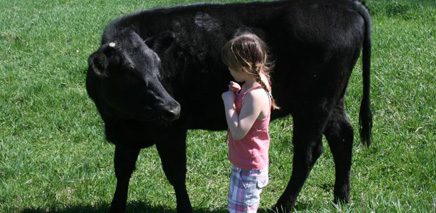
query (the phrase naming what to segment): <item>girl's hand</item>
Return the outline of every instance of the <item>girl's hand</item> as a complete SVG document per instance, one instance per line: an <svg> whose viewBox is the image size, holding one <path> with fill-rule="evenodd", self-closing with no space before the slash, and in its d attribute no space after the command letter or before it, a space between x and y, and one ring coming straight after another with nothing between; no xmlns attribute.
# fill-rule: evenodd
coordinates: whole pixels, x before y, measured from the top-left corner
<svg viewBox="0 0 436 213"><path fill-rule="evenodd" d="M233 81L230 81L229 86L228 84L229 88L229 91L233 91L235 93L239 92L241 90L241 86L237 83Z"/></svg>

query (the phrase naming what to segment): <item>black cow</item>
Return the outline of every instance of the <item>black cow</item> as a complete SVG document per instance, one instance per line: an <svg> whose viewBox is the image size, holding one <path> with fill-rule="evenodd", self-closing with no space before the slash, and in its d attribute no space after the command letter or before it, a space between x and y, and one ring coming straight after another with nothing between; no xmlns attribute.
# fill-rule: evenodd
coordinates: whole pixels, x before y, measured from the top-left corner
<svg viewBox="0 0 436 213"><path fill-rule="evenodd" d="M226 130L226 125L221 94L226 90L231 77L227 69L220 60L221 47L237 33L247 31L257 34L268 44L275 61L275 69L272 75L272 92L281 109L273 112L273 119L291 114L293 118L293 171L287 187L274 207L282 211L290 211L294 205L297 197L314 164L323 151L322 135L326 136L333 155L336 169L336 180L334 190L334 202L350 200L350 173L353 139L353 131L344 109L344 97L349 78L362 49L363 73L363 95L360 115L361 137L366 144L370 144L372 117L370 111L369 85L370 75L371 22L369 13L365 6L355 0L281 0L283 1L225 4L197 4L147 10L130 14L113 21L105 28L100 48L90 56L86 84L89 95L94 102L104 122L107 140L115 144L115 170L117 185L111 208L113 212L125 211L129 181L140 149L156 144L166 176L175 189L178 212L193 212L185 186L186 168L186 129Z"/></svg>

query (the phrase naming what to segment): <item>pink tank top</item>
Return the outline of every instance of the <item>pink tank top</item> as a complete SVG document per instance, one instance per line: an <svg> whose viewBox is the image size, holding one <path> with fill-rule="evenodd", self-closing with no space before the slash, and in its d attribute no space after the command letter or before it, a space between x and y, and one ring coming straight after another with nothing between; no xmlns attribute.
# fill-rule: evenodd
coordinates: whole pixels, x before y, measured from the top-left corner
<svg viewBox="0 0 436 213"><path fill-rule="evenodd" d="M251 128L243 139L238 140L234 140L231 135L230 130L228 130L229 146L229 159L232 164L242 169L249 170L260 170L267 166L269 162L269 155L268 157L270 140L269 132L270 112L269 115L263 119L259 120L259 119L256 120ZM241 94L237 94L235 101L235 105L237 114L239 115L242 107L242 102L246 94L251 90L261 88L259 85L258 87L254 87L245 92Z"/></svg>

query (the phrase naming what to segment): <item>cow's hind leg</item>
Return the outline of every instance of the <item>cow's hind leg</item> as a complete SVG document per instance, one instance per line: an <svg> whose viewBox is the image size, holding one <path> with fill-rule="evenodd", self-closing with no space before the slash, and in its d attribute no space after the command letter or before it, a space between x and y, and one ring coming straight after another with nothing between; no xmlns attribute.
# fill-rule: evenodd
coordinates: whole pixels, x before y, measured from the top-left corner
<svg viewBox="0 0 436 213"><path fill-rule="evenodd" d="M186 132L177 134L171 133L164 134L166 135L162 137L163 140L156 143L156 146L160 156L162 162L162 166L166 176L170 183L174 188L176 194L177 204L177 212L183 213L187 213L192 212L192 208L190 202L189 197L187 193L185 181L186 181L186 139Z"/></svg>
<svg viewBox="0 0 436 213"><path fill-rule="evenodd" d="M348 119L344 109L343 97L338 103L330 117L324 132L328 142L334 158L336 174L335 184L334 191L334 203L343 202L350 202L350 175L352 154L353 136L353 129Z"/></svg>
<svg viewBox="0 0 436 213"><path fill-rule="evenodd" d="M294 147L293 156L293 163L292 174L288 184L284 192L273 209L274 211L281 212L291 212L297 198L307 178L315 163L323 151L322 138L322 133L329 114L329 110L324 108L319 107L317 110L308 111L312 113L310 113L294 116L293 143Z"/></svg>
<svg viewBox="0 0 436 213"><path fill-rule="evenodd" d="M115 172L117 180L117 184L115 193L112 201L111 208L111 212L125 212L126 208L127 199L129 183L132 174L135 169L136 160L139 154L140 149L129 149L116 146L115 151L115 156L114 160L115 168Z"/></svg>

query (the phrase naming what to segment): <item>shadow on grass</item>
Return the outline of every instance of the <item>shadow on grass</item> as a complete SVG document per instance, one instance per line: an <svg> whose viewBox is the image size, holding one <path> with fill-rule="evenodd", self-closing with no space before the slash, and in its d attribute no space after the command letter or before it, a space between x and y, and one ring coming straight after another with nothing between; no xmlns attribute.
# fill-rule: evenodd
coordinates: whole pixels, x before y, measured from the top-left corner
<svg viewBox="0 0 436 213"><path fill-rule="evenodd" d="M19 212L26 213L41 213L46 212L69 213L101 213L110 212L110 203L101 203L94 205L85 205L67 206L61 208L62 204L45 208L28 208ZM156 206L152 207L148 204L144 202L129 202L127 206L126 212L130 212L134 213L145 212L154 213L160 212L164 213L166 212L171 213L176 211L168 208L164 206Z"/></svg>
<svg viewBox="0 0 436 213"><path fill-rule="evenodd" d="M31 208L27 208L18 212L27 213L43 213L47 212L68 213L102 213L109 212L110 208L110 203L100 203L102 204L97 204L93 206L89 205L80 205L61 208L62 207L38 208L33 209ZM144 202L129 202L127 208L126 212L131 213L177 213L176 209L172 209L165 206L153 206L153 207L148 204ZM197 208L193 207L193 211L196 213L226 213L229 211L224 207L225 205L224 203L222 208L215 210L210 210L202 208ZM264 212L268 212L267 209L259 209L258 213L259 212L263 213Z"/></svg>

